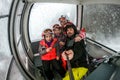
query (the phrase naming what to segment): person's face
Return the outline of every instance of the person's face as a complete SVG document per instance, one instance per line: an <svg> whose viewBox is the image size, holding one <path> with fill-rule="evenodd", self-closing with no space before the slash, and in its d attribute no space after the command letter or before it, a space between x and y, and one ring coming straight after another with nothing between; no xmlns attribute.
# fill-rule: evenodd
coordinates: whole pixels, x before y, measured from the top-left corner
<svg viewBox="0 0 120 80"><path fill-rule="evenodd" d="M54 29L54 34L57 35L59 35L61 32L61 30L57 28Z"/></svg>
<svg viewBox="0 0 120 80"><path fill-rule="evenodd" d="M52 40L52 34L47 34L45 35L45 39L48 43L49 42Z"/></svg>
<svg viewBox="0 0 120 80"><path fill-rule="evenodd" d="M67 36L70 37L73 35L74 35L74 29L72 28L68 28L67 31Z"/></svg>
<svg viewBox="0 0 120 80"><path fill-rule="evenodd" d="M65 19L61 19L60 22L61 26L64 26L67 22L67 20Z"/></svg>

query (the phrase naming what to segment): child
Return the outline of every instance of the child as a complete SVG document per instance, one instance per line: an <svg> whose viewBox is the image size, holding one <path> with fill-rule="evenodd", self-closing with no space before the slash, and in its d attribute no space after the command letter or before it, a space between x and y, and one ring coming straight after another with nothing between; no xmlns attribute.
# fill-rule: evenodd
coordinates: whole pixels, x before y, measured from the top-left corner
<svg viewBox="0 0 120 80"><path fill-rule="evenodd" d="M63 34L62 29L59 25L60 24L55 24L53 27L54 37L58 39L59 49L59 53L61 53L62 53L64 48L63 49L64 44L65 46L66 36ZM60 55L61 54L59 54L59 55Z"/></svg>
<svg viewBox="0 0 120 80"><path fill-rule="evenodd" d="M65 73L63 68L62 67L58 62L56 58L57 58L57 53L56 55L57 50L56 52L57 49L55 47L57 44L57 39L55 38L53 38L52 34L53 36L53 34L51 29L46 29L45 31L44 29L43 35L44 39L41 40L39 44L39 52L41 56L41 61L42 59L43 66L45 73L45 74L48 79L48 80L52 80L54 76L52 70L53 69L57 71L61 76L62 77L64 77Z"/></svg>

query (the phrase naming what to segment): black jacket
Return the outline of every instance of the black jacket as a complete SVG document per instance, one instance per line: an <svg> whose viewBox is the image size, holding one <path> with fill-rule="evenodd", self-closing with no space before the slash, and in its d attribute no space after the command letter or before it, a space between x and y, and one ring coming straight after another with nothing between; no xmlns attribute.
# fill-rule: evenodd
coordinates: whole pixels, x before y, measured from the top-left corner
<svg viewBox="0 0 120 80"><path fill-rule="evenodd" d="M79 67L87 67L86 54L85 46L83 38L81 41L77 42L74 41L75 35L71 36L73 37L68 37L66 38L66 42L65 49L68 50L72 49L74 53L74 56L72 60L70 60L70 61L72 68Z"/></svg>

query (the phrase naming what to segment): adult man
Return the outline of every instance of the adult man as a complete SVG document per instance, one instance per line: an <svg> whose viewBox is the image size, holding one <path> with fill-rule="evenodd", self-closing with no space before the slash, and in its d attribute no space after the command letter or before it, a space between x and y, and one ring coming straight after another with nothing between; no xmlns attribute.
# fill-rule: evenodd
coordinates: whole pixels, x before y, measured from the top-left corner
<svg viewBox="0 0 120 80"><path fill-rule="evenodd" d="M70 63L72 68L72 72L70 70L70 66L68 66L69 71L67 72L69 72L69 76L67 73L66 76L62 79L65 80L70 80L70 78L73 78L70 74L73 73L73 75L75 80L79 80L85 75L88 70L87 67L88 67L87 65L86 56L86 52L85 48L84 41L83 39L79 41L77 41L76 43L75 38L78 33L77 34L77 30L75 26L76 25L70 24L72 25L67 25L65 29L67 37L66 38L65 49L66 49L62 54L63 59L66 60L67 60L66 56L67 54L69 61L70 59Z"/></svg>
<svg viewBox="0 0 120 80"><path fill-rule="evenodd" d="M81 67L87 67L86 54L85 45L84 44L84 40L83 39L80 41L75 42L75 40L74 40L76 36L78 33L77 34L77 30L75 26L76 25L70 24L72 25L67 25L65 29L67 37L66 38L66 42L65 46L66 50L64 51L62 55L63 55L64 59L66 59L65 55L63 54L67 54L70 60L71 66L72 68Z"/></svg>

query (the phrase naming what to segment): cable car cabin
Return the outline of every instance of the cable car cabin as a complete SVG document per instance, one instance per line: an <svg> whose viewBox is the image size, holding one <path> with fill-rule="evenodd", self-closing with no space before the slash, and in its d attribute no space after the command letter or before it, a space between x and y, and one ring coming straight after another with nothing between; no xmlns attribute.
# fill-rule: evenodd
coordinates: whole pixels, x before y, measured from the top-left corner
<svg viewBox="0 0 120 80"><path fill-rule="evenodd" d="M56 73L55 68L52 68L54 75L54 80L60 80L58 79L69 80L119 80L119 75L118 75L120 71L119 55L120 55L119 51L120 45L119 39L120 25L120 17L119 19L120 13L120 1L118 0L65 0L24 0L20 1L18 0L14 0L13 3L10 20L9 25L10 23L10 31L8 32L15 32L9 34L14 36L12 38L10 35L10 43L15 50L16 48L16 52L12 54L15 56L15 59L18 63L17 63L25 75L26 78L28 78L36 80L47 80L46 78L46 74L45 67L43 67L43 63L40 57L40 50L39 52L40 41L46 37L42 35L44 34L44 30L48 29L48 28L54 31L52 27L56 24L61 26L59 27L66 27L63 24L67 26L66 21L69 22L69 25L74 24L74 26L76 26L77 31L73 31L78 34L76 37L82 38L82 39L85 43L84 47L85 47L86 52L85 53L88 66L87 70L82 67L70 67L68 66L73 66L71 60L69 60L69 56L67 57L66 55L66 60L65 60L67 68L66 69L66 73L64 78L61 78L62 77L60 75ZM17 42L18 41L17 31L19 31L20 38L20 43L22 43L22 48L24 48L26 55L25 53L24 57L19 57L15 55L19 55L21 56L19 47L14 45L15 43L11 41L13 41ZM21 26L15 26L17 25L12 23L17 23L18 17L17 18L19 8L18 4L22 6L24 3L23 9L21 14L21 18L19 22ZM72 45L69 49L73 48L73 44L79 43L81 41L75 42L75 40L71 40L70 45ZM80 50L79 47L74 47L75 50ZM69 33L64 33L65 36ZM66 32L69 29L65 29ZM62 16L62 21L60 20L61 18ZM52 37L56 37L54 36L49 36ZM46 45L45 43L45 47L46 49ZM50 31L49 34L51 34ZM67 52L64 53L67 54ZM18 29L20 30L15 30ZM66 42L65 45L67 44ZM74 54L73 57L75 56ZM50 67L51 69L51 64Z"/></svg>

